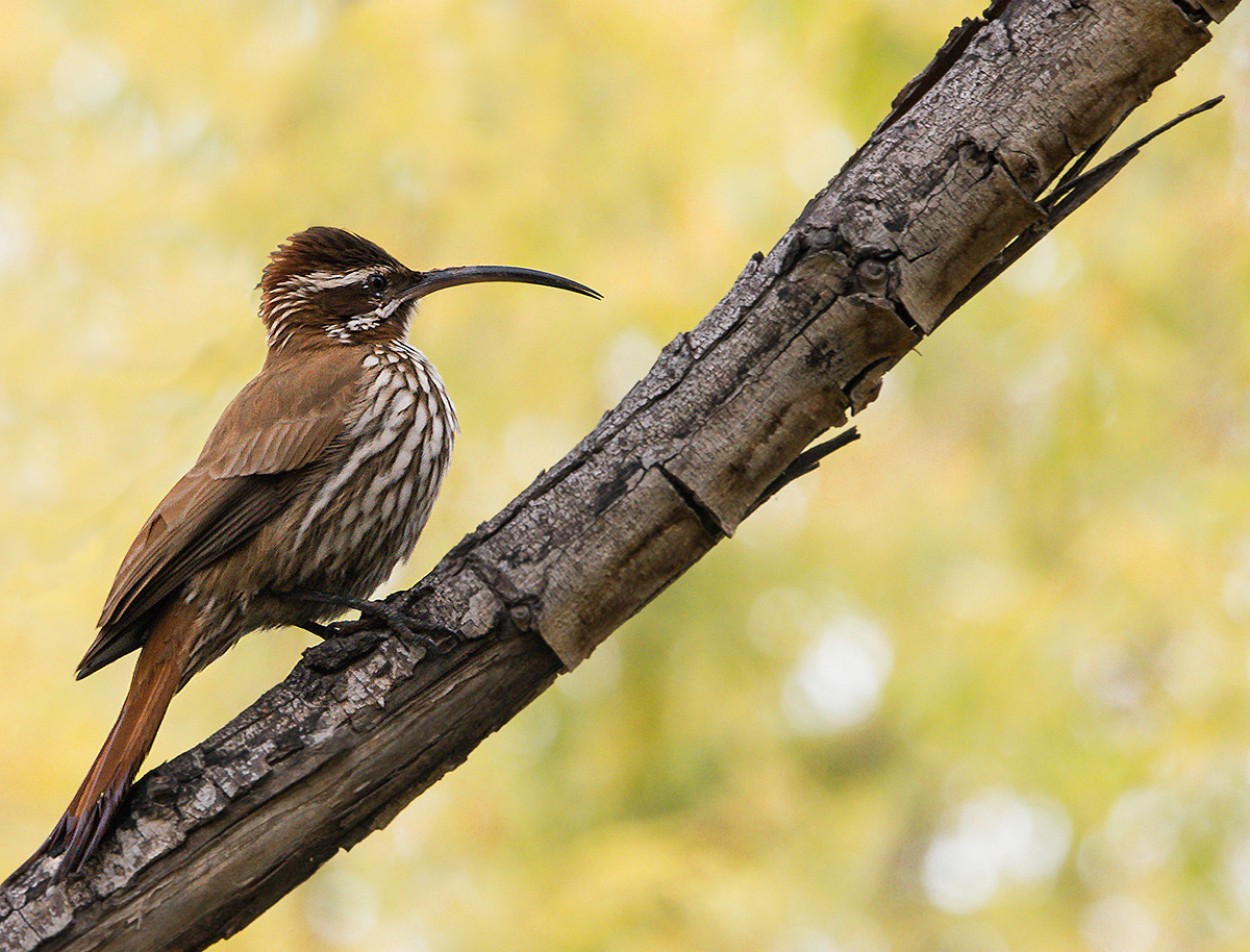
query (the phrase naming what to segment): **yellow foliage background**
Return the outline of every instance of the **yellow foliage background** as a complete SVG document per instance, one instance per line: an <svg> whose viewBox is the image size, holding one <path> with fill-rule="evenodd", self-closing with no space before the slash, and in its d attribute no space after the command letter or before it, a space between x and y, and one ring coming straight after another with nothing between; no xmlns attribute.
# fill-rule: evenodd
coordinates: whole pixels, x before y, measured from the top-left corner
<svg viewBox="0 0 1250 952"><path fill-rule="evenodd" d="M1218 91L1230 102L1157 142L1116 183L887 377L883 398L859 419L865 438L777 498L620 633L385 829L331 864L222 949L242 950L764 950L768 952L1241 950L1250 945L1250 469L1250 126L1250 35L1241 12L1122 132L1120 143ZM603 290L603 305L529 287L460 289L425 302L412 339L439 364L465 428L443 497L415 558L392 582L407 585L572 445L645 372L661 345L700 319L756 249L767 249L877 122L975 0L695 0L153 3L7 0L0 12L0 671L0 866L12 868L42 840L84 773L123 697L129 661L78 684L71 679L120 556L155 501L192 460L218 413L263 358L254 287L267 252L289 233L316 222L357 229L414 266L504 262L556 270ZM199 742L286 673L310 638L284 631L248 639L177 698L151 762Z"/></svg>

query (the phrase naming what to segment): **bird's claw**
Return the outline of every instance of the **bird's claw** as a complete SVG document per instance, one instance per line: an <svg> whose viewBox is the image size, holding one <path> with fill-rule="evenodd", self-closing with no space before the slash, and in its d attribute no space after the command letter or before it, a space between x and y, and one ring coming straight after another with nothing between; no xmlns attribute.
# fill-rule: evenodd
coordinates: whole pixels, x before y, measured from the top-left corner
<svg viewBox="0 0 1250 952"><path fill-rule="evenodd" d="M358 619L342 621L327 625L311 622L302 623L302 627L324 639L349 637L365 631L376 630L379 621L403 639L426 648L436 654L446 654L458 645L462 638L459 632L445 626L420 622L390 602L351 598L353 597L300 592L292 593L292 597L358 610L361 614Z"/></svg>

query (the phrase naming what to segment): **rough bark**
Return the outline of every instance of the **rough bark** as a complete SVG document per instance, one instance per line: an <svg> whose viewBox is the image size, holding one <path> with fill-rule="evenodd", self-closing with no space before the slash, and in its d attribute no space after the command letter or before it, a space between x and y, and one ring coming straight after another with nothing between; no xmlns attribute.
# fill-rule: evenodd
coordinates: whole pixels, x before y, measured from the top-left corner
<svg viewBox="0 0 1250 952"><path fill-rule="evenodd" d="M983 17L958 27L928 68L903 90L886 120L766 257L756 254L712 313L665 348L652 370L567 457L455 548L418 587L396 596L433 628L461 631L461 644L441 656L370 633L312 648L288 678L202 745L151 772L137 788L120 828L81 877L53 886L49 860L19 875L0 895L0 947L7 949L199 949L243 927L333 855L380 827L708 551L784 481L815 464L803 448L876 397L882 376L944 318L952 304L1018 236L1049 221L1042 193L1077 156L1099 143L1209 38L1209 25L1230 13L1237 0L997 0Z"/></svg>

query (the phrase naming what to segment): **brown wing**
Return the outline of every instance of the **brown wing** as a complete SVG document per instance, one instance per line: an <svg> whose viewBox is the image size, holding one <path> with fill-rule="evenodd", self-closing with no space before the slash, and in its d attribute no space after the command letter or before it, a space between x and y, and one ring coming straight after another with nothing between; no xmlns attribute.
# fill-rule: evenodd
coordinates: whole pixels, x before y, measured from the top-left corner
<svg viewBox="0 0 1250 952"><path fill-rule="evenodd" d="M79 667L79 678L139 647L147 637L148 614L196 573L242 545L286 506L299 483L298 473L315 462L342 430L359 387L361 354L345 346L277 366L273 360L239 393L215 427L194 467L168 493L139 533L122 563L98 622L101 630Z"/></svg>

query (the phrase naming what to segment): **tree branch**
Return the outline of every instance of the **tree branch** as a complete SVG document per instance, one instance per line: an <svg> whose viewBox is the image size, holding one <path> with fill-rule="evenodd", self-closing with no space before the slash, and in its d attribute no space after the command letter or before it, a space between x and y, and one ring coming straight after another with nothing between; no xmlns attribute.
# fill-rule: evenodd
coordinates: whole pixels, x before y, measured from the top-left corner
<svg viewBox="0 0 1250 952"><path fill-rule="evenodd" d="M1022 234L1042 235L1065 200L1101 185L1098 169L1062 183L1049 209L1038 198L1076 158L1094 148L1209 38L1208 25L1232 12L1237 0L996 0L984 17L960 26L928 69L902 92L889 117L767 255L754 257L713 312L666 347L650 372L567 457L453 549L420 585L394 596L433 629L458 629L464 641L443 656L369 633L310 649L289 677L206 742L153 771L136 788L121 826L81 877L53 886L46 859L12 880L0 895L0 947L7 949L199 949L247 924L335 853L381 826L699 559L771 494L819 460L820 450L803 448L876 398L883 375L937 325Z"/></svg>

